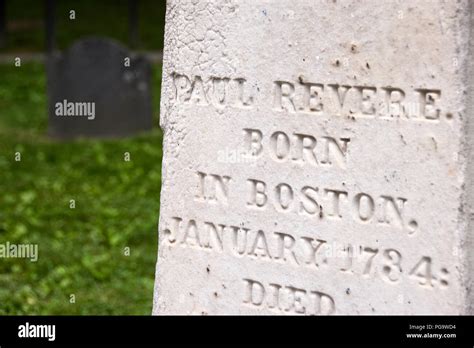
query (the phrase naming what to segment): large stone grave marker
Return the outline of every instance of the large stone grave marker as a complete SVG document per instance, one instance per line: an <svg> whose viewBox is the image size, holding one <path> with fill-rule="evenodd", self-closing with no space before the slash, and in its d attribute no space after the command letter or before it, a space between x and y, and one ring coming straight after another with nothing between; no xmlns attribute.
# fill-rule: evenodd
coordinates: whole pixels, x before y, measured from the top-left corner
<svg viewBox="0 0 474 348"><path fill-rule="evenodd" d="M168 1L163 74L161 124L164 130L163 180L159 229L159 246L153 314L473 314L473 153L474 137L473 82L473 5L467 1L305 1L305 0L303 1Z"/></svg>
<svg viewBox="0 0 474 348"><path fill-rule="evenodd" d="M151 129L152 123L151 98L151 65L143 56L134 56L125 48L113 40L98 38L88 38L77 42L63 54L54 54L49 57L48 62L49 127L49 132L52 136L60 138L89 137L120 137Z"/></svg>

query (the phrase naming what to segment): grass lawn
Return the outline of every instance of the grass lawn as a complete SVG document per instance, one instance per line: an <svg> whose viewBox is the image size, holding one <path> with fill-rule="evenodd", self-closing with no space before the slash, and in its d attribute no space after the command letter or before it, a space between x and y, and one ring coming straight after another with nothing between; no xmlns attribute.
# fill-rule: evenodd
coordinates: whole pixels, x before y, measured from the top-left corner
<svg viewBox="0 0 474 348"><path fill-rule="evenodd" d="M56 43L61 50L68 47L76 40L85 36L100 34L120 41L128 46L129 33L128 28L128 0L57 0L55 13L56 21ZM44 0L6 0L6 11L9 33L8 31L7 44L0 52L20 52L43 51L45 38L43 19L44 19ZM166 0L138 0L138 22L140 44L138 48L146 50L159 50L163 48L165 4ZM70 20L70 10L75 10L75 20Z"/></svg>
<svg viewBox="0 0 474 348"><path fill-rule="evenodd" d="M160 68L155 65L153 75L154 111L154 130L149 133L123 140L79 140L71 142L57 142L46 137L47 122L45 85L46 81L44 67L37 62L16 68L11 65L0 65L0 245L8 242L15 244L33 243L38 245L39 260L35 262L25 259L0 258L0 314L140 314L147 315L151 313L153 285L157 248L157 223L158 219L161 169L161 133L158 127L158 110L161 74ZM131 162L124 161L124 152L130 152ZM15 161L15 153L21 153L21 161ZM70 208L70 199L75 199L75 209ZM71 294L75 296L75 303L71 303ZM128 246L131 255L124 255Z"/></svg>

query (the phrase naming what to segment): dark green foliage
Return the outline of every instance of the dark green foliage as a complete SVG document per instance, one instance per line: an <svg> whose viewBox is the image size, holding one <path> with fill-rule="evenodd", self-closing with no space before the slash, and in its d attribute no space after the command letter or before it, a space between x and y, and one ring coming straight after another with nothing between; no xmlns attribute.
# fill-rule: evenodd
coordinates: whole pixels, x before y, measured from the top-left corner
<svg viewBox="0 0 474 348"><path fill-rule="evenodd" d="M56 41L59 48L63 49L68 47L76 40L84 36L97 35L110 37L120 41L127 46L129 38L128 23L128 0L57 0L55 13L56 19ZM44 50L45 35L43 22L44 16L43 0L7 0L6 4L7 20L10 24L6 47L4 51L24 52ZM159 50L163 48L165 0L139 0L138 14L139 18L139 36L140 42L139 49L150 50ZM69 16L71 10L75 11L75 19L71 20Z"/></svg>

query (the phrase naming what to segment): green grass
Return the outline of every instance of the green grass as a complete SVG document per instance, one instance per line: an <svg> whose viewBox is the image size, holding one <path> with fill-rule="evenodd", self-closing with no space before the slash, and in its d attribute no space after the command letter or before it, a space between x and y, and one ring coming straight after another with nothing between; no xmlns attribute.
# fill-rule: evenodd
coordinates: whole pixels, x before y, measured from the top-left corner
<svg viewBox="0 0 474 348"><path fill-rule="evenodd" d="M56 43L61 50L70 46L74 41L83 37L94 35L105 36L121 41L124 45L128 45L128 0L57 0L55 13L56 19ZM45 38L43 19L44 15L43 1L35 0L7 0L6 5L7 20L11 29L8 33L6 46L1 52L18 52L43 51ZM150 50L157 50L162 49L163 45L164 28L165 0L139 0L139 38L140 42L139 49ZM74 10L76 18L72 21L69 17L70 10Z"/></svg>
<svg viewBox="0 0 474 348"><path fill-rule="evenodd" d="M47 122L44 66L35 63L16 68L10 65L0 65L0 178L0 243L38 243L39 257L37 263L26 259L0 258L0 314L150 314L151 310L155 266L157 250L157 223L158 219L161 169L161 132L156 125L152 132L121 140L80 140L69 142L57 142L46 137ZM161 74L158 67L154 67L153 85L154 97L154 124L157 125L159 89ZM131 162L124 161L124 152L130 152ZM75 209L70 208L70 199L75 199ZM123 255L126 247L130 247L130 256ZM16 152L21 153L21 161L15 161ZM75 303L70 303L70 294L75 295Z"/></svg>

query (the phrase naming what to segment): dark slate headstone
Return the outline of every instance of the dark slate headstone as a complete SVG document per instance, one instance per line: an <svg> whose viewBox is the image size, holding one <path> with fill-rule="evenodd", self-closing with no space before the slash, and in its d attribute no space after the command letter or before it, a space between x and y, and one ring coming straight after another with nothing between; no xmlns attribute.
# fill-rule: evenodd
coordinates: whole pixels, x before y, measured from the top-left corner
<svg viewBox="0 0 474 348"><path fill-rule="evenodd" d="M132 56L127 49L112 40L99 38L91 38L78 41L63 54L50 55L48 62L49 132L51 136L65 139L79 137L120 137L135 134L139 132L151 129L152 123L151 79L152 73L150 64L143 56ZM126 58L130 58L130 65L126 64Z"/></svg>

